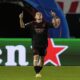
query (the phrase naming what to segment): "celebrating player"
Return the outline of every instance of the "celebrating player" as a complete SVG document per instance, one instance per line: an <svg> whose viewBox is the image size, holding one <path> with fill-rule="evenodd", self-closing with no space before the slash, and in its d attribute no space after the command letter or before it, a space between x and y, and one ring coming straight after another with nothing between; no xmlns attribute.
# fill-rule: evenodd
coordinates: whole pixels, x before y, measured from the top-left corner
<svg viewBox="0 0 80 80"><path fill-rule="evenodd" d="M48 28L53 27L54 28L58 28L60 24L60 20L52 10L51 12L52 17L53 15L52 22L50 23L48 23L43 20L43 16L41 12L36 12L35 17L35 21L30 22L25 24L23 21L23 12L19 15L20 21L20 27L22 28L26 28L24 29L30 28L30 30L32 34L32 47L34 55L33 57L33 61L34 69L36 73L36 77L41 77L41 76L40 72L43 67L44 62L44 58L46 54L46 50L48 45Z"/></svg>

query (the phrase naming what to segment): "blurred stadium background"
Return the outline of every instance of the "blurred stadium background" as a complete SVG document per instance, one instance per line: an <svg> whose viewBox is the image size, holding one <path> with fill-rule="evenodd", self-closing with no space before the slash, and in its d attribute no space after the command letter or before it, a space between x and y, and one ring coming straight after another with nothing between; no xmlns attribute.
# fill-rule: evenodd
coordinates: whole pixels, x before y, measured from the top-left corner
<svg viewBox="0 0 80 80"><path fill-rule="evenodd" d="M18 16L22 11L23 9L24 13L24 22L28 22L32 20L34 20L33 16L35 12L35 11L29 4L25 5L25 2L22 0L0 0L0 36L1 38L8 37L31 37L29 30L27 32L23 29L20 29L19 21L19 17ZM68 22L70 33L70 37L73 38L80 38L80 0L56 0L62 9L65 15Z"/></svg>
<svg viewBox="0 0 80 80"><path fill-rule="evenodd" d="M19 21L19 17L18 16L22 11L23 9L24 11L24 21L26 22L30 22L28 21L34 20L33 16L35 12L35 11L29 4L25 5L25 4L26 3L21 0L0 0L0 38L13 38L16 37L16 38L21 37L31 37L29 30L26 33L25 29L20 29ZM70 39L69 44L67 41L66 44L69 45L69 48L67 52L64 52L68 55L63 54L63 55L59 57L63 58L61 59L62 63L71 65L70 66L63 66L59 67L47 66L44 67L41 73L42 73L43 77L42 76L41 80L46 80L44 79L49 80L80 80L80 68L79 64L80 58L80 54L79 45L78 45L80 40L76 40L75 42L73 39L73 44L71 40ZM68 22L70 33L70 37L73 38L80 38L80 0L56 0L62 9L65 15ZM15 67L11 67L7 66L6 67L1 65L0 68L0 80L38 80L36 79L35 79L34 75L35 75L33 68L33 66L23 67L18 67L20 66ZM4 50L5 48L4 46L8 44L9 45L15 45L13 44L17 45L18 43L22 43L23 41L23 39L22 42L15 41L11 41L10 43L9 39L7 43L6 39L3 40L4 39L0 40L0 50ZM0 52L0 60L3 59L3 64L6 58L5 53L6 55L6 51L7 50L3 51L2 56ZM62 42L65 44L65 41L61 41L60 40L60 44L61 46ZM70 64L72 64L74 64L75 62L75 65L79 65L77 66L75 66ZM25 42L24 44L27 46L26 43L26 41L23 42ZM68 63L66 63L63 61L65 61ZM71 63L69 64L68 62L70 62ZM59 42L58 43L59 45Z"/></svg>

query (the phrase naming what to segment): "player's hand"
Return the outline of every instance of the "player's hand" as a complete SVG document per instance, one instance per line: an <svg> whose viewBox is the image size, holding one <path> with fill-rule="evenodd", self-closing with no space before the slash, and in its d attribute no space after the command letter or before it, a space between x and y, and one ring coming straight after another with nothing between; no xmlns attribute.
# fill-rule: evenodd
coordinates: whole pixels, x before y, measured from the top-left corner
<svg viewBox="0 0 80 80"><path fill-rule="evenodd" d="M60 18L57 17L52 19L52 23L54 27L54 28L58 28L60 26L61 22Z"/></svg>
<svg viewBox="0 0 80 80"><path fill-rule="evenodd" d="M23 21L23 10L22 13L19 14L20 22L20 26L21 28L25 28L25 25Z"/></svg>
<svg viewBox="0 0 80 80"><path fill-rule="evenodd" d="M19 14L19 18L21 18L22 20L23 16L23 10L22 13Z"/></svg>

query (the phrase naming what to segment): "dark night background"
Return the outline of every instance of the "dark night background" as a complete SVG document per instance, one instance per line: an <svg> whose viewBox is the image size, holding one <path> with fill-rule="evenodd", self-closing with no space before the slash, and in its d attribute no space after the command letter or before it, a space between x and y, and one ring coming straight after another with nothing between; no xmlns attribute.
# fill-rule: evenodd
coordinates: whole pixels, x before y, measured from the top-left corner
<svg viewBox="0 0 80 80"><path fill-rule="evenodd" d="M2 38L6 38L4 37L11 38L9 37L14 38L14 37L16 38L20 37L18 38L27 37L31 37L29 30L25 31L25 29L21 29L19 23L19 15L22 11L23 9L24 13L24 22L28 22L33 20L34 18L33 19L33 14L31 13L34 13L33 9L29 6L31 5L27 5L26 8L22 8L21 6L14 4L8 3L4 3L0 1L0 37ZM68 22L70 33L70 37L73 38L80 38L80 14L66 14L66 17Z"/></svg>

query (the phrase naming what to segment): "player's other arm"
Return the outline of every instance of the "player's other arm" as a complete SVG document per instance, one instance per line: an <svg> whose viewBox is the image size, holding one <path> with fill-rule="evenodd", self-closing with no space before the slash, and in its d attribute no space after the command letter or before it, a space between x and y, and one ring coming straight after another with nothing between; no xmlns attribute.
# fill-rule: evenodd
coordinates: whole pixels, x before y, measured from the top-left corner
<svg viewBox="0 0 80 80"><path fill-rule="evenodd" d="M33 23L33 21L26 23L24 23L23 18L23 13L24 12L20 13L19 17L20 27L22 28L26 28L30 27Z"/></svg>
<svg viewBox="0 0 80 80"><path fill-rule="evenodd" d="M58 28L60 25L61 21L59 17L57 16L55 12L51 11L51 14L53 18L52 19L52 25L55 27L53 28Z"/></svg>
<svg viewBox="0 0 80 80"><path fill-rule="evenodd" d="M21 28L25 28L25 24L23 20L23 13L24 12L20 13L19 18L20 26Z"/></svg>

